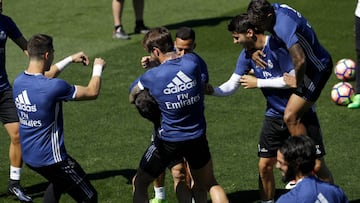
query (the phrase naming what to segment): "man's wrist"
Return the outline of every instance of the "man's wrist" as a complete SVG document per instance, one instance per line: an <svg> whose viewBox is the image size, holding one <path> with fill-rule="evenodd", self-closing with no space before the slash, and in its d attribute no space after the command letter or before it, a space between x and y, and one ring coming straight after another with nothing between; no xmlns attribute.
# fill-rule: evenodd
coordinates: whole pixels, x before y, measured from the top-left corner
<svg viewBox="0 0 360 203"><path fill-rule="evenodd" d="M73 57L69 56L64 59L60 61L55 64L59 71L61 71L65 69L71 62L72 64L72 58Z"/></svg>
<svg viewBox="0 0 360 203"><path fill-rule="evenodd" d="M101 77L103 68L103 66L99 64L95 64L93 67L93 70L92 77L97 76Z"/></svg>

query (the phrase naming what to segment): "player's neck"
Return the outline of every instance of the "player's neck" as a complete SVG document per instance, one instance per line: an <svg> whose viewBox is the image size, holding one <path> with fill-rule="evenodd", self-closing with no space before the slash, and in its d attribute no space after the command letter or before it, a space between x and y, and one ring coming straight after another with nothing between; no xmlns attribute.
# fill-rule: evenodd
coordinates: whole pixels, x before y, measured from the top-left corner
<svg viewBox="0 0 360 203"><path fill-rule="evenodd" d="M44 74L45 70L44 63L43 61L30 60L30 62L27 69L26 70L27 73L30 74L35 74L33 75L40 74Z"/></svg>
<svg viewBox="0 0 360 203"><path fill-rule="evenodd" d="M175 52L168 52L164 54L159 58L160 63L163 63L169 60L171 60L177 58L177 56Z"/></svg>
<svg viewBox="0 0 360 203"><path fill-rule="evenodd" d="M267 40L267 36L263 34L259 34L257 37L258 41L257 39L256 45L256 49L261 50L265 47Z"/></svg>

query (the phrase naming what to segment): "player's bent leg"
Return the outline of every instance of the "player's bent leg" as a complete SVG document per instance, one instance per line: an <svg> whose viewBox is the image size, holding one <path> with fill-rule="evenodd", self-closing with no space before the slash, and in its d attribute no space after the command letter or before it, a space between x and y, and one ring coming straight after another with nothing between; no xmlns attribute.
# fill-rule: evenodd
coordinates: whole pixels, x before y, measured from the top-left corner
<svg viewBox="0 0 360 203"><path fill-rule="evenodd" d="M186 180L186 170L184 165L182 162L177 164L171 168L171 172L173 177L174 183L174 190L176 194L178 201L178 202L191 203L192 196L192 192L188 182Z"/></svg>
<svg viewBox="0 0 360 203"><path fill-rule="evenodd" d="M214 176L213 169L212 160L210 159L206 164L205 166L199 169L191 169L191 173L194 180L194 184L198 184L204 188L209 192L211 199L213 203L225 203L229 202L225 192L221 186L219 185Z"/></svg>
<svg viewBox="0 0 360 203"><path fill-rule="evenodd" d="M155 178L151 176L151 175L139 168L136 174L133 179L133 202L136 203L142 203L147 202L149 201L148 192L148 186L153 182Z"/></svg>
<svg viewBox="0 0 360 203"><path fill-rule="evenodd" d="M327 166L325 162L324 156L320 158L316 159L314 171L318 178L326 182L328 182L334 184L334 180L331 172Z"/></svg>
<svg viewBox="0 0 360 203"><path fill-rule="evenodd" d="M302 98L295 94L292 94L289 100L284 113L284 121L286 124L290 133L292 136L299 135L306 135L306 129L304 125L300 122L302 116L303 116L304 112L308 111L310 107L315 103L311 102L308 102Z"/></svg>
<svg viewBox="0 0 360 203"><path fill-rule="evenodd" d="M160 176L156 178L153 182L154 187L164 187L165 183L165 174L166 176L165 170L163 173L159 175Z"/></svg>
<svg viewBox="0 0 360 203"><path fill-rule="evenodd" d="M155 197L149 201L151 202L149 203L167 203L166 198L166 194L164 186L165 186L165 177L166 173L165 171L157 177L153 182L154 189L155 195Z"/></svg>
<svg viewBox="0 0 360 203"><path fill-rule="evenodd" d="M260 197L262 201L264 201L273 200L275 195L275 180L273 170L273 166L274 166L276 162L276 158L275 157L267 158L260 157L258 165L259 171L259 183Z"/></svg>

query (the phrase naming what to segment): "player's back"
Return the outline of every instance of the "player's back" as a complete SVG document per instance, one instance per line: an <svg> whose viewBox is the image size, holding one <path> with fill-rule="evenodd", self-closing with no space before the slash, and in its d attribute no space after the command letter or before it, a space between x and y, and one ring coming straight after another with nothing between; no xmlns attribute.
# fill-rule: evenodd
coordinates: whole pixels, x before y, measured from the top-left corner
<svg viewBox="0 0 360 203"><path fill-rule="evenodd" d="M18 113L20 124L20 138L23 154L23 158L26 163L36 167L52 164L64 158L64 154L63 154L65 148L63 144L63 122L61 101L66 100L70 100L73 96L71 92L74 92L74 87L69 85L65 81L58 79L50 79L41 74L32 74L22 73L15 79L13 87L13 95Z"/></svg>
<svg viewBox="0 0 360 203"><path fill-rule="evenodd" d="M198 63L194 62L191 58L193 54L185 54L184 56L176 59L169 60L157 67L147 71L140 79L140 81L146 89L147 87L157 102L162 113L162 121L161 125L162 129L162 136L164 140L173 141L178 141L196 138L204 134L206 129L203 104L204 96L202 85L201 69Z"/></svg>
<svg viewBox="0 0 360 203"><path fill-rule="evenodd" d="M319 72L327 67L324 64L328 63L331 59L330 55L328 52L320 43L313 28L304 16L303 16L297 11L289 6L285 4L277 4L273 4L276 15L276 23L274 27L275 34L278 39L285 43L287 48L292 47L295 43L299 43L302 47L306 56L307 63L310 68L307 69L317 68Z"/></svg>

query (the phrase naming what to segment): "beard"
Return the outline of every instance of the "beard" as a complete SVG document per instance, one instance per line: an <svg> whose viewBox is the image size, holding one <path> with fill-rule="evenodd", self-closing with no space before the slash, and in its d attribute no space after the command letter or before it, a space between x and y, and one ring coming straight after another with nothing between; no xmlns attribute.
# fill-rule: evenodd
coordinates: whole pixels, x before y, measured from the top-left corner
<svg viewBox="0 0 360 203"><path fill-rule="evenodd" d="M286 171L284 176L282 176L282 180L285 184L286 183L290 181L295 180L296 176L296 170L294 166L288 165L288 170Z"/></svg>

